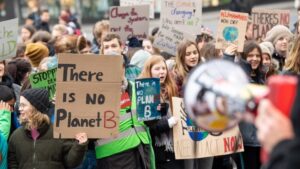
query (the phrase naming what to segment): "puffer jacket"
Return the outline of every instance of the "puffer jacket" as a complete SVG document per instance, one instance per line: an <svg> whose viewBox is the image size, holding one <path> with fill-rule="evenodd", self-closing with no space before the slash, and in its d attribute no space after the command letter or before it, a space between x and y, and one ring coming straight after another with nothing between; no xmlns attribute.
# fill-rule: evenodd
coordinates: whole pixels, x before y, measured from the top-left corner
<svg viewBox="0 0 300 169"><path fill-rule="evenodd" d="M70 140L56 139L53 138L53 130L52 125L43 124L38 130L40 134L36 140L33 140L31 136L31 132L27 130L23 127L18 128L12 135L9 141L8 160L8 168L13 169L34 169L32 168L41 169L58 169L73 168L80 164L84 156L87 149L87 143L80 145L74 141Z"/></svg>

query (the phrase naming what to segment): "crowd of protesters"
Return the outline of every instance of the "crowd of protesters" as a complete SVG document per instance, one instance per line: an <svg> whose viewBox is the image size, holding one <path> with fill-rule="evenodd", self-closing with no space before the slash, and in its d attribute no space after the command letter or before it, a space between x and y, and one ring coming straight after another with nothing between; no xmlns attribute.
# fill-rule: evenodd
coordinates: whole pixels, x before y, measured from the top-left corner
<svg viewBox="0 0 300 169"><path fill-rule="evenodd" d="M294 106L292 120L282 116L279 110L266 99L259 107L260 114L255 123L240 122L239 126L244 142L244 152L232 155L189 160L175 160L172 128L178 123L179 119L171 114L171 97L183 97L184 87L188 76L195 67L211 60L218 59L225 59L240 65L247 75L251 83L264 85L271 75L286 74L296 76L300 74L300 41L298 23L294 33L282 25L275 26L267 32L266 37L261 41L253 39L251 30L252 25L249 19L243 52L239 53L236 45L231 45L224 50L216 49L214 35L210 30L204 27L199 28L201 32L194 41L184 40L177 46L177 55L171 56L152 45L159 28L155 28L147 39L138 39L131 36L126 43L122 42L119 35L109 32L110 24L108 20L97 21L93 28L93 39L84 38L76 19L69 10L63 10L59 17L59 23L50 27L49 22L50 17L48 9L31 13L20 30L19 42L16 56L10 59L0 61L0 168L37 168L116 169L210 169L230 169L235 167L243 169L259 169L263 166L260 161L260 153L262 146L270 153L270 161L264 166L269 169L291 169L299 167L300 159L297 155L300 151L298 118L300 111L299 104ZM57 67L58 53L92 54L107 55L121 55L123 59L123 74L121 90L119 136L108 139L89 140L87 133L79 133L74 136L75 140L61 139L54 139L52 121L54 112L55 100L49 100L48 91L43 89L32 89L28 78L30 74L51 69ZM137 120L134 80L140 78L159 78L161 87L160 104L161 119L153 122L142 122ZM300 100L300 86L295 100Z"/></svg>

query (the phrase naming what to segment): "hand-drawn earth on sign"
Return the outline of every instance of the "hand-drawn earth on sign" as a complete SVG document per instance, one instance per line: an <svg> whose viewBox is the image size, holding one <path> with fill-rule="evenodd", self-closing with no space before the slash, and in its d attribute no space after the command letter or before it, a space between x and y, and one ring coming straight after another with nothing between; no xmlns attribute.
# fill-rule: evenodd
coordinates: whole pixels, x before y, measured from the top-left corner
<svg viewBox="0 0 300 169"><path fill-rule="evenodd" d="M186 112L185 113L184 109L182 104L181 107L182 109L180 110L182 115L184 115L180 118L186 122L186 125L189 136L193 141L200 141L205 139L209 134L209 132L204 130L200 128L196 128L193 122ZM182 121L181 123L183 123Z"/></svg>
<svg viewBox="0 0 300 169"><path fill-rule="evenodd" d="M238 37L238 29L236 27L228 26L224 28L223 32L223 36L225 40L231 42L235 41Z"/></svg>
<svg viewBox="0 0 300 169"><path fill-rule="evenodd" d="M190 137L193 141L200 141L204 139L208 136L209 132L203 130L202 132L200 128L198 130L200 131L198 131L192 128L195 128L195 126L190 118L187 118L186 122L188 129L188 133Z"/></svg>

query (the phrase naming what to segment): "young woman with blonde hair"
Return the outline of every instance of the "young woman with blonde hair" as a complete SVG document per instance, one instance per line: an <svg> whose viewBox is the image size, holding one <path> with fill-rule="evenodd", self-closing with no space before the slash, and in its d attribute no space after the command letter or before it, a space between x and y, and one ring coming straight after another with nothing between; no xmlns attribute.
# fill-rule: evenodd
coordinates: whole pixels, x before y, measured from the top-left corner
<svg viewBox="0 0 300 169"><path fill-rule="evenodd" d="M160 98L161 102L160 110L162 117L161 119L155 122L147 123L150 129L151 136L152 136L156 162L156 168L175 169L182 169L184 164L182 160L176 160L175 158L173 144L173 137L172 130L173 126L177 123L178 119L172 115L171 110L171 98L177 95L177 91L176 86L171 77L168 71L166 63L163 57L159 55L152 55L146 62L142 72L139 78L160 78L161 92Z"/></svg>
<svg viewBox="0 0 300 169"><path fill-rule="evenodd" d="M298 36L294 41L293 45L289 54L286 60L284 67L284 73L291 74L300 74L300 49L299 51L300 43L300 36Z"/></svg>
<svg viewBox="0 0 300 169"><path fill-rule="evenodd" d="M28 89L21 93L19 109L20 111L20 121L23 127L16 129L10 138L9 143L8 164L8 168L30 168L28 167L50 169L54 168L58 169L71 168L75 167L80 164L87 148L87 133L79 133L74 136L76 138L77 142L71 140L53 139L53 127L48 116L50 106L48 90L42 89Z"/></svg>

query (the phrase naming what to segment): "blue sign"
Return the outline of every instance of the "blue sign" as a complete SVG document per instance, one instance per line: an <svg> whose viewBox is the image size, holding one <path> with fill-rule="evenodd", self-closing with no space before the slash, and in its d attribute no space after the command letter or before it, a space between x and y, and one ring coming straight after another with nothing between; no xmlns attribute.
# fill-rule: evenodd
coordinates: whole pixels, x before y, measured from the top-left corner
<svg viewBox="0 0 300 169"><path fill-rule="evenodd" d="M156 78L146 78L144 79L137 79L135 80L136 98L136 109L139 122L140 121L148 121L158 119L162 118L160 113L157 109L160 103L160 79Z"/></svg>

